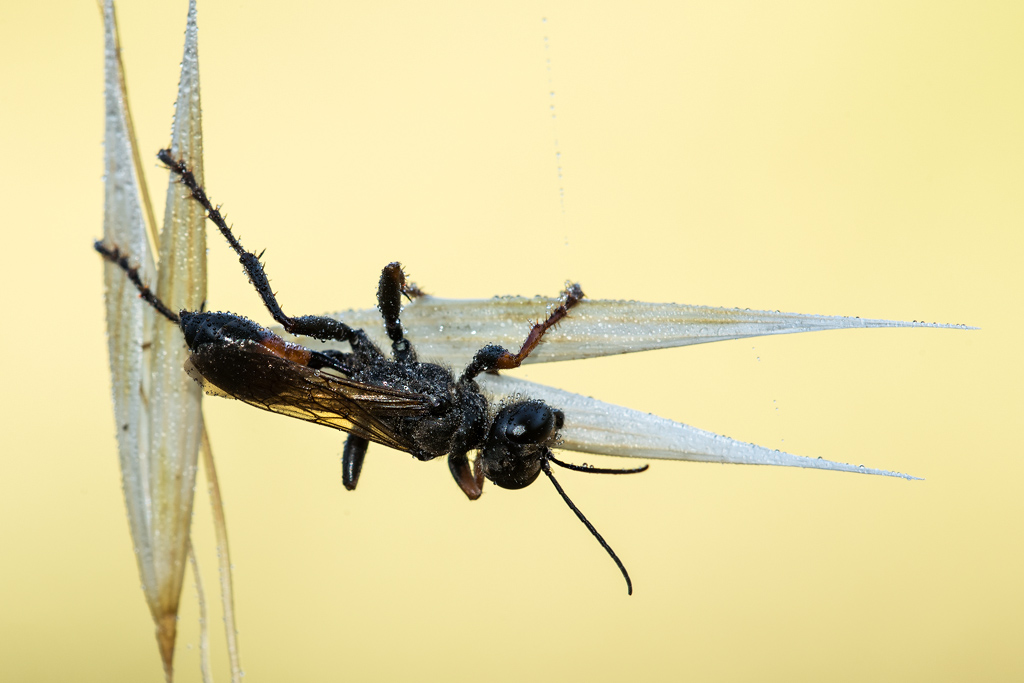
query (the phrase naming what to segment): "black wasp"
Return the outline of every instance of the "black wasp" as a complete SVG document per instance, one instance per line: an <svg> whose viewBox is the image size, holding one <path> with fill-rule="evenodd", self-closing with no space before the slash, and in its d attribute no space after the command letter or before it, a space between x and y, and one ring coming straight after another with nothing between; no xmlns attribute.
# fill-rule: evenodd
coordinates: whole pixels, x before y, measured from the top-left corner
<svg viewBox="0 0 1024 683"><path fill-rule="evenodd" d="M614 474L642 472L648 467L618 470L576 466L560 461L551 453L564 422L564 413L538 400L515 400L491 407L474 379L480 374L518 367L540 341L545 332L560 321L584 296L578 284L568 286L562 303L545 320L534 325L517 354L495 344L484 346L457 378L446 366L418 361L411 343L404 337L400 320L401 296L411 298L424 294L407 280L398 262L384 267L376 296L394 358L387 358L361 329L354 329L337 320L322 316L291 317L283 313L257 255L244 249L187 166L163 149L157 157L177 176L232 247L272 317L291 334L348 343L352 352L312 350L284 339L247 318L229 312L172 311L152 292L116 246L95 242L95 250L121 267L144 299L164 317L180 327L191 354L184 368L209 393L234 398L265 410L294 417L348 432L343 452L343 484L349 491L356 487L369 441L410 453L419 460L430 460L447 454L450 471L463 492L473 501L481 495L484 477L502 488L517 489L530 485L543 471L559 494L617 564L632 594L630 577L616 554L561 488L551 471L550 463L576 471ZM479 452L472 464L467 456L473 449Z"/></svg>

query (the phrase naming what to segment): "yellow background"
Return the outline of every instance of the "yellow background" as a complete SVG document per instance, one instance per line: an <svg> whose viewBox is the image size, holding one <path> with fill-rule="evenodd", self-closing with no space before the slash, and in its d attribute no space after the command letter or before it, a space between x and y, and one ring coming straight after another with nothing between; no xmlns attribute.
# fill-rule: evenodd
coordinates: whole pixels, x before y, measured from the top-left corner
<svg viewBox="0 0 1024 683"><path fill-rule="evenodd" d="M517 374L788 452L914 473L923 483L803 470L656 462L646 474L625 478L562 474L562 484L624 559L637 589L629 599L611 562L546 483L466 501L440 461L425 464L373 446L356 493L340 487L338 433L209 398L205 410L226 498L245 680L1019 680L1023 677L1021 276L1024 169L1024 12L1020 3L854 2L757 3L510 3L200 3L199 14L207 183L250 248L263 249L285 309L298 314L372 305L380 267L397 258L428 292L454 297L554 293L571 277L592 296L974 324L981 331L911 330L844 331L751 340L526 369ZM0 485L0 677L5 680L158 681L162 675L129 539L113 438L99 259L89 248L102 219L102 27L93 2L4 3L0 13L0 187L3 222L3 449ZM132 107L159 214L167 181L152 155L168 140L186 10L184 2L123 2L119 8ZM210 306L268 319L226 246L210 235ZM198 680L195 590L187 577L176 662L180 681ZM216 593L216 573L207 497L200 481L195 536L208 594ZM218 611L212 617L217 680L227 680Z"/></svg>

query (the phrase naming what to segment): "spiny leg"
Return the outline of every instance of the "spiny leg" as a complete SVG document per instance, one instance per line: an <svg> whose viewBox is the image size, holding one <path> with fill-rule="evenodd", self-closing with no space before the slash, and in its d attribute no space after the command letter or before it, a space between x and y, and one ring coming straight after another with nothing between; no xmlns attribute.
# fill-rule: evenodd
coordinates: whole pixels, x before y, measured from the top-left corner
<svg viewBox="0 0 1024 683"><path fill-rule="evenodd" d="M346 376L351 376L356 370L357 365L361 363L355 353L348 353L333 349L325 349L321 351L313 351L310 359L307 364L310 369L331 368L336 369Z"/></svg>
<svg viewBox="0 0 1024 683"><path fill-rule="evenodd" d="M344 487L350 491L355 489L360 475L363 463L368 446L368 440L354 434L349 434L344 445L342 463L342 479Z"/></svg>
<svg viewBox="0 0 1024 683"><path fill-rule="evenodd" d="M141 280L138 274L138 267L132 267L126 256L122 255L117 247L109 248L98 240L94 242L94 249L108 261L117 265L124 271L127 277L140 292L140 296L158 312L174 324L180 324L180 317L168 308Z"/></svg>
<svg viewBox="0 0 1024 683"><path fill-rule="evenodd" d="M557 491L566 503L597 540L615 562L626 581L628 594L632 595L632 587L631 580L626 569L621 561L616 554L595 528L569 498L557 481L553 475L548 461L550 454L541 463L543 471L551 481Z"/></svg>
<svg viewBox="0 0 1024 683"><path fill-rule="evenodd" d="M317 351L312 350L306 366L313 370L327 368L335 370L348 377L354 373L354 368L352 360L354 354L341 352L334 350Z"/></svg>
<svg viewBox="0 0 1024 683"><path fill-rule="evenodd" d="M400 320L402 294L411 299L425 294L412 283L407 283L400 263L393 262L384 267L380 278L377 297L378 301L378 306L383 318L387 335L391 340L395 360L401 363L410 363L416 361L416 354L409 341L405 339Z"/></svg>
<svg viewBox="0 0 1024 683"><path fill-rule="evenodd" d="M568 315L569 310L580 302L584 296L581 287L574 283L567 287L564 300L549 316L545 321L535 324L517 354L513 354L503 347L496 345L489 345L478 351L474 358L464 371L462 379L471 379L483 372L510 369L518 367L536 347L545 333L552 327Z"/></svg>
<svg viewBox="0 0 1024 683"><path fill-rule="evenodd" d="M383 268L382 279L386 275L390 278L395 280L401 294L411 301L411 300L428 295L416 283L408 282L405 278L404 270L399 262L392 262Z"/></svg>
<svg viewBox="0 0 1024 683"><path fill-rule="evenodd" d="M333 340L350 343L357 351L377 350L362 330L354 329L337 320L322 316L304 316L293 318L283 312L270 285L258 255L245 249L233 234L220 212L210 201L205 191L197 182L194 175L184 162L173 158L168 148L158 152L158 159L180 178L195 200L206 210L208 218L214 223L236 253L251 282L274 319L292 334L309 336L322 340Z"/></svg>

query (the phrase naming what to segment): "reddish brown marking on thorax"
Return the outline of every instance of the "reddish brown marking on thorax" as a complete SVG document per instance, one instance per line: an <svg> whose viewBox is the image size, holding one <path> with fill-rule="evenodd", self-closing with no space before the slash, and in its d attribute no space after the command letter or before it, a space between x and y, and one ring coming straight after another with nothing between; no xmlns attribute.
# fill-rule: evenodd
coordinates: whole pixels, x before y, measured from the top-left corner
<svg viewBox="0 0 1024 683"><path fill-rule="evenodd" d="M275 355L284 359L304 366L307 365L311 357L311 351L300 345L286 341L274 334L268 333L259 343Z"/></svg>

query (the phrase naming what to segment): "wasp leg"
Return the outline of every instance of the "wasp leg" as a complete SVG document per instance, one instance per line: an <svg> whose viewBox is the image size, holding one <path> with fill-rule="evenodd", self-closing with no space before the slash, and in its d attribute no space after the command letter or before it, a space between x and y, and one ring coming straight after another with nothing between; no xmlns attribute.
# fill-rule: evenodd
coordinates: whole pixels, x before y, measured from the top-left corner
<svg viewBox="0 0 1024 683"><path fill-rule="evenodd" d="M401 302L402 294L411 299L424 293L414 285L406 282L405 275L399 262L393 262L384 267L380 278L377 297L378 301L378 307L382 315L387 333L392 342L392 347L395 360L401 363L411 363L416 361L416 354L409 341L405 339L400 320Z"/></svg>
<svg viewBox="0 0 1024 683"><path fill-rule="evenodd" d="M234 235L217 207L211 203L203 187L199 185L192 172L183 161L173 159L169 148L158 152L158 159L177 175L196 201L206 210L208 218L214 223L236 253L251 282L274 319L290 333L298 335L309 336L322 340L332 340L349 343L356 352L374 358L383 358L381 353L362 330L352 328L339 321L323 316L305 316L293 318L283 312L270 285L259 256L246 250Z"/></svg>
<svg viewBox="0 0 1024 683"><path fill-rule="evenodd" d="M344 487L350 491L355 489L360 475L368 445L368 440L353 434L349 434L344 445L342 463L342 479Z"/></svg>
<svg viewBox="0 0 1024 683"><path fill-rule="evenodd" d="M448 458L449 468L456 482L470 500L476 500L481 496L484 479L482 468L478 457L471 467L465 451L451 452Z"/></svg>
<svg viewBox="0 0 1024 683"><path fill-rule="evenodd" d="M554 310L545 321L535 324L532 328L518 353L513 354L503 347L491 344L481 349L464 371L461 379L471 379L483 372L517 368L536 347L545 333L552 327L568 315L569 310L580 302L584 296L581 287L577 284L572 284L567 287L563 303Z"/></svg>
<svg viewBox="0 0 1024 683"><path fill-rule="evenodd" d="M336 370L347 376L351 376L355 372L355 368L361 363L356 358L356 354L350 353L346 353L331 349L327 349L323 351L312 351L307 366L311 369L315 369L328 368Z"/></svg>

